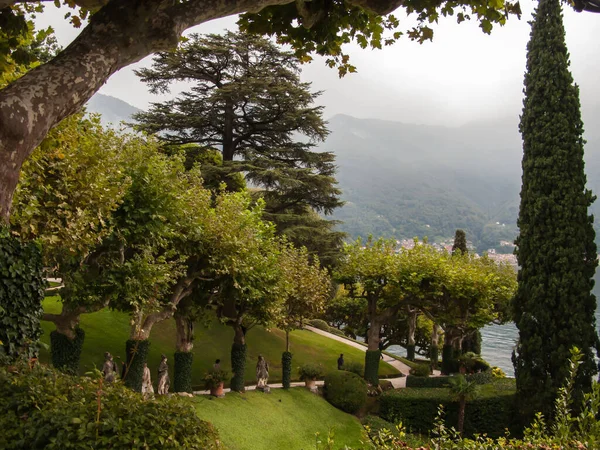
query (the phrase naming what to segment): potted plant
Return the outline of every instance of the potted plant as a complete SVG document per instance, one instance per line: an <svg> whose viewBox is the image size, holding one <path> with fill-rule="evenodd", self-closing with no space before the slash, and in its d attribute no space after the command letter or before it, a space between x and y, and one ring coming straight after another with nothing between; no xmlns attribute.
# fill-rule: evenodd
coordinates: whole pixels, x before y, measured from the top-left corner
<svg viewBox="0 0 600 450"><path fill-rule="evenodd" d="M222 370L218 370L212 369L205 375L204 380L205 384L205 388L210 390L210 394L217 397L223 397L224 395L223 391L224 383L229 377L229 372Z"/></svg>
<svg viewBox="0 0 600 450"><path fill-rule="evenodd" d="M312 389L315 387L315 383L317 379L323 376L323 367L320 365L309 363L310 364L305 364L299 367L299 371L300 379L304 381L307 388Z"/></svg>

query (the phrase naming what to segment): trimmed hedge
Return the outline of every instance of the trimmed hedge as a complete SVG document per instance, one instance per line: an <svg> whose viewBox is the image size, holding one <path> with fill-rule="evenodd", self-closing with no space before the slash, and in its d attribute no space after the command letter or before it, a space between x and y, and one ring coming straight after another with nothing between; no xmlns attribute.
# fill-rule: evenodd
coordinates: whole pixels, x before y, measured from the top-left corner
<svg viewBox="0 0 600 450"><path fill-rule="evenodd" d="M407 351L407 359L413 361L415 360L415 350L416 346L414 345L407 345L406 349Z"/></svg>
<svg viewBox="0 0 600 450"><path fill-rule="evenodd" d="M367 399L367 383L359 376L351 372L342 370L340 371L332 372L325 377L324 392L325 398L334 406L350 414L354 414L366 405Z"/></svg>
<svg viewBox="0 0 600 450"><path fill-rule="evenodd" d="M282 353L282 384L284 389L289 389L291 386L292 361L292 353L287 351Z"/></svg>
<svg viewBox="0 0 600 450"><path fill-rule="evenodd" d="M51 357L52 365L59 370L73 375L78 373L80 359L85 336L85 331L78 327L75 330L75 339L73 340L55 330L50 333L51 351Z"/></svg>
<svg viewBox="0 0 600 450"><path fill-rule="evenodd" d="M446 416L446 423L450 426L457 427L458 411L458 403L452 399L449 389L444 388L418 389L406 388L383 394L380 399L380 416L385 420L396 423L401 420L409 431L426 434L432 429L439 404L444 405ZM514 379L511 383L493 383L482 387L479 398L466 403L464 431L466 435L471 436L476 433L486 433L492 437L499 437L505 435L505 427L517 431L519 425L515 422L517 415L514 409L515 393Z"/></svg>
<svg viewBox="0 0 600 450"><path fill-rule="evenodd" d="M441 373L444 375L448 375L452 373L457 373L459 370L458 352L450 345L444 345L442 351L442 356Z"/></svg>
<svg viewBox="0 0 600 450"><path fill-rule="evenodd" d="M128 389L121 383L101 384L100 378L78 377L70 376L48 367L39 365L31 369L23 364L9 371L0 367L0 448L7 450L118 449L219 449L219 436L211 424L199 419L189 402L174 396L161 396L155 400L143 400L141 395ZM100 414L98 415L98 395L100 395Z"/></svg>
<svg viewBox="0 0 600 450"><path fill-rule="evenodd" d="M406 387L415 388L441 388L449 386L449 378L451 377L446 376L432 377L428 377L409 375L406 381Z"/></svg>
<svg viewBox="0 0 600 450"><path fill-rule="evenodd" d="M246 361L247 348L246 344L241 344L233 343L231 351L231 363L233 375L230 386L232 391L241 392L245 392L245 385L244 381Z"/></svg>
<svg viewBox="0 0 600 450"><path fill-rule="evenodd" d="M330 331L330 327L327 322L321 319L312 319L308 321L309 325L320 330L329 332Z"/></svg>
<svg viewBox="0 0 600 450"><path fill-rule="evenodd" d="M378 350L367 350L365 358L365 365L364 378L372 385L377 387L379 379L378 377L379 365L381 352Z"/></svg>
<svg viewBox="0 0 600 450"><path fill-rule="evenodd" d="M419 364L415 366L410 369L410 375L418 377L428 377L431 373L430 365L426 364L419 363Z"/></svg>
<svg viewBox="0 0 600 450"><path fill-rule="evenodd" d="M124 381L126 386L137 392L141 392L142 386L144 363L147 362L147 357L149 352L150 342L147 340L126 340L126 373Z"/></svg>
<svg viewBox="0 0 600 450"><path fill-rule="evenodd" d="M439 354L439 350L438 346L431 346L429 350L429 355L432 367L437 369L438 365Z"/></svg>
<svg viewBox="0 0 600 450"><path fill-rule="evenodd" d="M12 361L20 357L27 359L37 357L38 351L38 342L41 332L40 320L43 313L42 302L44 298L46 283L43 274L41 247L33 242L23 242L18 238L11 235L7 228L0 224L0 290L0 341L4 351L0 351L7 360Z"/></svg>
<svg viewBox="0 0 600 450"><path fill-rule="evenodd" d="M449 387L450 383L449 382L451 376L442 376L432 377L416 376L411 373L407 378L406 383L406 387L419 388L438 388ZM474 382L479 385L485 385L493 382L494 378L491 371L490 371L466 375L467 381Z"/></svg>
<svg viewBox="0 0 600 450"><path fill-rule="evenodd" d="M193 392L191 380L192 376L193 352L175 352L174 357L174 392L184 392L191 393Z"/></svg>

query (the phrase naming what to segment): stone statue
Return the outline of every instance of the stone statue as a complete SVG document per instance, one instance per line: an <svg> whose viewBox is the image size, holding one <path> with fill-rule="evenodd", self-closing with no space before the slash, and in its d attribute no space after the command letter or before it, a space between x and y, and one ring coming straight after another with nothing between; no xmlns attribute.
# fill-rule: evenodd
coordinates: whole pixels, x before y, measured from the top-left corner
<svg viewBox="0 0 600 450"><path fill-rule="evenodd" d="M105 382L110 383L114 382L116 378L117 370L117 366L113 359L113 356L109 352L105 352L105 360L102 371L104 378Z"/></svg>
<svg viewBox="0 0 600 450"><path fill-rule="evenodd" d="M170 382L168 372L167 357L163 354L161 357L161 362L158 369L158 395L164 395L168 393L170 385Z"/></svg>
<svg viewBox="0 0 600 450"><path fill-rule="evenodd" d="M147 363L144 363L144 366L142 382L142 393L144 398L148 398L153 397L154 391L151 379L151 374L150 370L147 365Z"/></svg>
<svg viewBox="0 0 600 450"><path fill-rule="evenodd" d="M256 367L257 385L257 389L264 389L267 384L268 377L269 375L268 371L269 369L268 364L262 355L259 355L258 360Z"/></svg>

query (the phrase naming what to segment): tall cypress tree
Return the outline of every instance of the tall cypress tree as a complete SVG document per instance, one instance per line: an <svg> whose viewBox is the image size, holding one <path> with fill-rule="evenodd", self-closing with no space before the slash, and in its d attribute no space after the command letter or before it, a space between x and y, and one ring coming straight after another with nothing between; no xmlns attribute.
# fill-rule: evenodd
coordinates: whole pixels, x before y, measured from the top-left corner
<svg viewBox="0 0 600 450"><path fill-rule="evenodd" d="M513 356L521 413L528 419L538 410L550 416L557 391L567 377L569 352L573 346L579 347L585 356L579 370L575 387L576 397L590 388L592 377L596 372L592 348L599 348L595 324L596 298L591 293L597 260L592 217L587 210L595 198L585 187L583 125L580 112L579 93L569 70L569 56L565 42L560 0L541 0L534 17L528 51L524 106L520 127L524 148L521 200L518 224L520 230L516 252L519 264L518 289L514 303L515 322L519 330L519 343Z"/></svg>

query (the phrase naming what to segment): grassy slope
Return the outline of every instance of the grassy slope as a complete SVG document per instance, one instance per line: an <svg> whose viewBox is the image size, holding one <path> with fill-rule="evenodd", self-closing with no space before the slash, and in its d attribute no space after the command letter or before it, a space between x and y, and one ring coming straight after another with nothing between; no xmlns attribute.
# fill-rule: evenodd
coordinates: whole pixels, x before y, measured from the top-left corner
<svg viewBox="0 0 600 450"><path fill-rule="evenodd" d="M96 313L82 315L80 325L86 333L80 368L82 372L88 371L95 367L102 368L104 351L108 351L124 360L125 343L129 335L129 318L127 314L111 311L106 309ZM305 330L298 330L291 333L290 339L293 356L293 380L298 378L296 367L309 362L321 363L326 370L337 370L337 357L343 352L346 362L364 362L364 352L341 343ZM194 345L193 386L201 386L203 376L218 357L222 360L222 368L230 371L230 350L233 339L233 332L231 328L220 324L215 321L210 328L197 327ZM248 360L246 374L246 382L255 382L255 364L259 353L265 356L270 366L270 376L269 381L273 383L281 381L281 354L285 347L285 334L277 329L267 330L261 327L255 327L247 334ZM168 356L172 381L173 368L172 364L175 345L175 327L173 319L156 324L152 331L150 353L148 362L155 382L156 372L162 352ZM47 312L58 313L61 307L57 297L47 297L43 305ZM44 333L41 340L49 345L49 333L55 328L51 322L42 322ZM380 363L380 376L399 373L396 369L386 363ZM42 351L40 357L43 363L50 359L47 351Z"/></svg>
<svg viewBox="0 0 600 450"><path fill-rule="evenodd" d="M200 418L211 422L216 426L225 446L230 450L286 449L295 450L315 448L315 433L319 432L321 441L326 442L329 429L333 430L336 450L345 446L359 447L363 431L358 419L335 408L322 398L309 392L304 388L294 388L287 391L279 389L268 394L252 391L242 395L229 392L223 399L211 399L206 396L195 397L196 410Z"/></svg>

